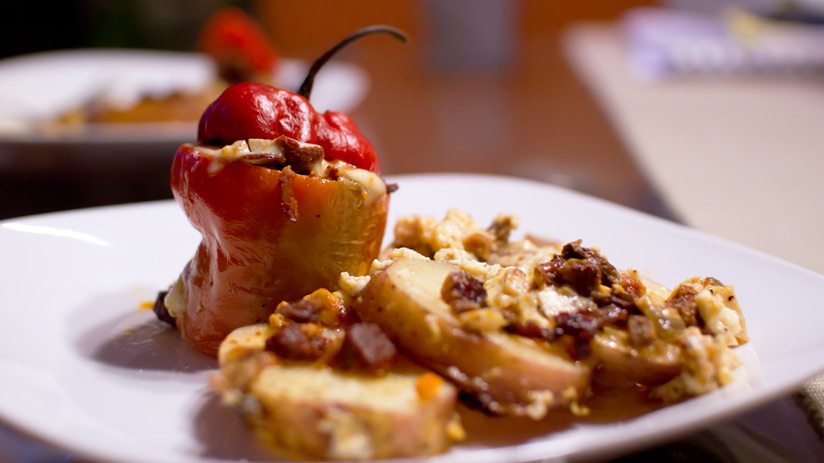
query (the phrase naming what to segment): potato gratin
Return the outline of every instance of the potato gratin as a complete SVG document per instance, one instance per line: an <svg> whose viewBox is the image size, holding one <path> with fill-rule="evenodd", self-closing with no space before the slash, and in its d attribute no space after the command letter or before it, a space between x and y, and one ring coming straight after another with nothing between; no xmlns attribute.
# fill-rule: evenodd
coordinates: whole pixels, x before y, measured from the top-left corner
<svg viewBox="0 0 824 463"><path fill-rule="evenodd" d="M243 411L261 437L279 450L303 457L334 459L363 459L436 454L465 435L456 408L458 401L492 415L521 416L538 421L553 408L564 408L579 416L588 414L593 391L632 387L643 390L651 402L671 403L708 392L733 381L732 371L741 363L730 348L748 341L744 321L732 288L713 278L688 278L671 291L642 277L636 270L617 270L600 252L577 241L564 244L535 240L510 241L510 233L517 225L517 217L500 215L485 229L460 210L451 210L443 221L421 216L402 217L395 227L395 242L373 263L369 276L341 275L338 292L320 289L298 301L281 303L267 323L234 330L219 347L220 372L212 380L226 402Z"/></svg>

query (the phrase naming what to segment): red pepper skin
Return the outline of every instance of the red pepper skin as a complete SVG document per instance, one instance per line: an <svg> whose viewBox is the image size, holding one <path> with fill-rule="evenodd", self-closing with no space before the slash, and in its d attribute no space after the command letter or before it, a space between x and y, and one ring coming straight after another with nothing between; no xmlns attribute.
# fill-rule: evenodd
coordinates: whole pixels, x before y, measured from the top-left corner
<svg viewBox="0 0 824 463"><path fill-rule="evenodd" d="M306 99L291 92L264 84L248 82L234 85L226 89L204 112L199 122L198 139L201 144L228 145L236 141L252 138L276 139L280 134L303 142L317 144L317 129L319 118L315 110Z"/></svg>
<svg viewBox="0 0 824 463"><path fill-rule="evenodd" d="M378 173L380 169L377 155L372 145L362 134L349 116L340 112L328 111L322 116L325 123L318 132L318 144L334 159L338 159L361 168Z"/></svg>
<svg viewBox="0 0 824 463"><path fill-rule="evenodd" d="M279 60L278 54L259 25L242 11L236 8L226 8L215 13L209 20L202 30L199 40L199 48L205 53L209 55L220 65L241 66L254 73L270 75Z"/></svg>
<svg viewBox="0 0 824 463"><path fill-rule="evenodd" d="M293 222L284 210L282 187L286 173L237 161L221 164L195 145L182 145L177 152L172 167L171 184L174 195L192 224L203 237L194 257L183 271L185 310L175 321L183 337L207 354L215 356L220 343L229 332L238 327L266 321L281 300L296 300L319 288L337 289L340 272L362 275L379 252L386 223L389 194L369 199L358 184L344 179L334 180L302 175L293 175L291 185L297 210L297 220Z"/></svg>
<svg viewBox="0 0 824 463"><path fill-rule="evenodd" d="M349 116L343 113L330 111L319 115L305 98L289 91L259 83L245 82L230 87L204 111L198 126L198 139L201 144L227 145L239 140L254 138L274 139L282 135L304 142L323 146L326 159L344 161L357 167L379 173L379 162L373 146L361 133Z"/></svg>

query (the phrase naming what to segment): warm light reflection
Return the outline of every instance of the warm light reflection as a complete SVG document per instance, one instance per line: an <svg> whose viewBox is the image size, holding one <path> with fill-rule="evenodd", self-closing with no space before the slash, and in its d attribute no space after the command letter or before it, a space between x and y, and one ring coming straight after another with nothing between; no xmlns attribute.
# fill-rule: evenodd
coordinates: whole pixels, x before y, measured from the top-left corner
<svg viewBox="0 0 824 463"><path fill-rule="evenodd" d="M12 222L2 224L2 228L29 233L55 236L60 237L65 237L90 243L98 246L111 247L112 244L89 234L68 229L58 228L46 226L38 226Z"/></svg>

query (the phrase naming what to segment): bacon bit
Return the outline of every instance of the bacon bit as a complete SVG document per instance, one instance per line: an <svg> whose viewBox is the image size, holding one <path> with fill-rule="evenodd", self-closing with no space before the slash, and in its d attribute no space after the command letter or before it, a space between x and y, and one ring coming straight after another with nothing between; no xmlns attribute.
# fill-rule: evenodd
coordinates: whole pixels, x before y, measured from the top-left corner
<svg viewBox="0 0 824 463"><path fill-rule="evenodd" d="M281 302L278 306L275 313L298 323L318 323L329 328L335 328L356 322L356 316L344 304L342 300L326 289L321 288L295 302Z"/></svg>
<svg viewBox="0 0 824 463"><path fill-rule="evenodd" d="M453 308L455 312L460 313L485 307L487 294L482 282L463 270L459 270L447 276L441 289L441 295L443 300Z"/></svg>
<svg viewBox="0 0 824 463"><path fill-rule="evenodd" d="M393 193L397 191L398 191L399 187L398 184L394 183L390 183L392 184L386 184L386 189L387 193Z"/></svg>
<svg viewBox="0 0 824 463"><path fill-rule="evenodd" d="M315 323L319 321L320 315L323 309L321 300L315 299L304 298L295 302L290 302L282 301L277 307L276 312L286 318L298 323Z"/></svg>
<svg viewBox="0 0 824 463"><path fill-rule="evenodd" d="M266 341L265 350L275 353L278 357L289 360L300 361L315 361L323 356L327 342L320 336L313 336L308 334L297 325L287 325L277 332Z"/></svg>
<svg viewBox="0 0 824 463"><path fill-rule="evenodd" d="M695 299L698 292L694 287L683 283L678 285L664 302L665 306L671 307L677 310L687 327L688 326L697 326L699 316Z"/></svg>
<svg viewBox="0 0 824 463"><path fill-rule="evenodd" d="M345 370L361 370L376 376L383 376L391 366L397 353L396 347L378 325L370 323L356 323L347 329L343 344L337 359L339 366Z"/></svg>
<svg viewBox="0 0 824 463"><path fill-rule="evenodd" d="M566 335L570 335L587 339L591 339L604 322L604 319L599 312L586 310L586 311L563 312L554 316L554 320L556 324L555 333L557 336Z"/></svg>
<svg viewBox="0 0 824 463"><path fill-rule="evenodd" d="M637 299L642 296L646 294L646 288L641 281L633 277L628 274L621 274L620 281L620 285L626 292L632 296L632 299Z"/></svg>
<svg viewBox="0 0 824 463"><path fill-rule="evenodd" d="M589 298L592 292L598 289L602 285L610 287L620 282L620 273L604 257L594 250L581 246L581 239L564 245L561 254L554 257L550 262L539 265L536 274L537 284L542 285L568 285L581 295Z"/></svg>
<svg viewBox="0 0 824 463"><path fill-rule="evenodd" d="M602 279L596 263L580 259L571 259L567 260L557 255L549 262L539 264L537 268L536 277L541 285L569 285L579 294L586 297L590 297L591 292L598 288Z"/></svg>
<svg viewBox="0 0 824 463"><path fill-rule="evenodd" d="M551 337L547 340L554 341L563 336L567 335L572 338L567 340L567 352L574 360L586 360L591 354L591 346L590 341L601 327L608 324L625 324L629 315L627 311L619 306L611 304L594 310L589 310L574 312L566 312L557 314L553 318L556 324Z"/></svg>
<svg viewBox="0 0 824 463"><path fill-rule="evenodd" d="M303 174L310 174L313 165L324 158L324 151L322 147L318 145L303 142L281 135L274 141L282 148L285 159L295 172Z"/></svg>
<svg viewBox="0 0 824 463"><path fill-rule="evenodd" d="M289 165L281 170L281 199L283 211L287 216L291 222L296 223L298 218L297 202L294 193L292 183L293 180L296 175Z"/></svg>
<svg viewBox="0 0 824 463"><path fill-rule="evenodd" d="M431 372L426 372L418 378L415 384L415 388L420 400L427 401L436 396L438 391L444 380L436 374Z"/></svg>

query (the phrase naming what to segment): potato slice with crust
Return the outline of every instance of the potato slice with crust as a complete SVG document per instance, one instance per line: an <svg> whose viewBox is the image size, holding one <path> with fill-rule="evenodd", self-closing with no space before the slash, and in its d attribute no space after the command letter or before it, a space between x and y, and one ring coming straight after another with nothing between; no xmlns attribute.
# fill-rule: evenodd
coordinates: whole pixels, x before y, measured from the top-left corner
<svg viewBox="0 0 824 463"><path fill-rule="evenodd" d="M681 366L679 362L680 350L677 346L658 339L646 346L641 347L633 346L629 340L626 332L621 330L607 329L596 335L592 343L593 354L602 364L602 369L618 378L622 378L629 381L646 385L656 385L666 382L681 373Z"/></svg>
<svg viewBox="0 0 824 463"><path fill-rule="evenodd" d="M384 269L375 273L368 284L356 297L353 308L363 320L379 324L402 351L418 362L452 379L468 392L474 395L492 412L541 418L549 407L574 401L583 394L591 374L591 366L567 360L560 352L554 352L546 345L527 338L499 331L491 332L470 331L455 317L449 305L441 299L441 289L447 276L456 271L458 267L440 262L411 259L399 259Z"/></svg>
<svg viewBox="0 0 824 463"><path fill-rule="evenodd" d="M309 364L286 364L264 348L266 340L276 330L267 325L259 324L240 328L232 332L220 346L219 355L221 370L213 379L213 386L222 393L224 401L235 406L245 414L262 440L277 450L291 456L325 459L365 459L431 455L445 451L450 441L448 430L454 423L457 392L454 386L433 373L407 362L397 362L385 376L379 377L340 372L332 368Z"/></svg>

